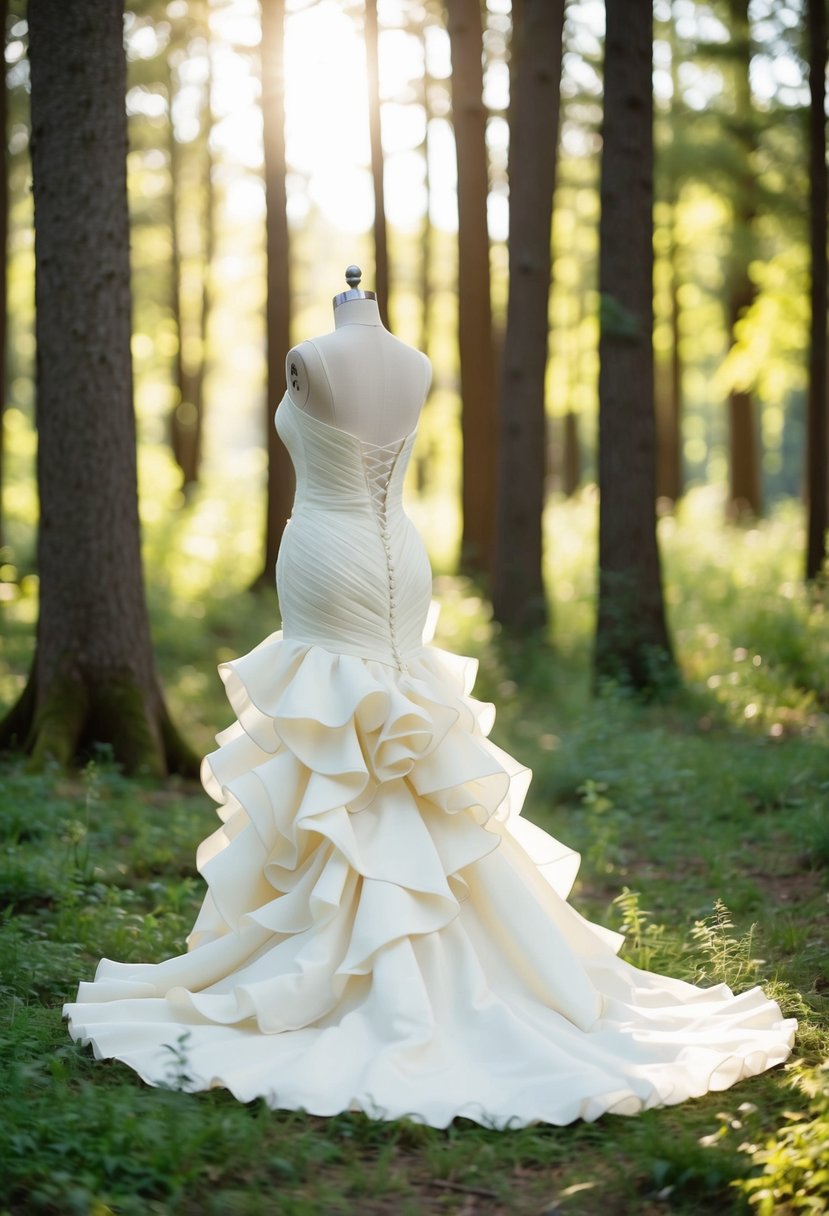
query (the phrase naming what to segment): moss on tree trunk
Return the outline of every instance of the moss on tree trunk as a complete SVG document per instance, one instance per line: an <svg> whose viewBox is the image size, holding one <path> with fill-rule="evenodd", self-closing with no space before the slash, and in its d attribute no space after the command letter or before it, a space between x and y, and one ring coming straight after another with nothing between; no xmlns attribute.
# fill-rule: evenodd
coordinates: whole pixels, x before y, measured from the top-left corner
<svg viewBox="0 0 829 1216"><path fill-rule="evenodd" d="M126 668L84 679L68 662L41 688L35 687L36 662L20 698L0 723L0 748L25 751L29 756L29 771L40 771L51 762L66 766L85 760L96 744L109 744L114 758L127 774L162 777L173 771L195 779L199 775L200 758L184 741L175 728L156 688L149 698L135 674Z"/></svg>
<svg viewBox="0 0 829 1216"><path fill-rule="evenodd" d="M65 765L86 755L95 743L107 743L127 772L163 775L170 770L196 775L199 762L171 727L155 672L141 561L131 349L130 239L126 176L127 135L125 101L127 81L121 0L73 0L71 21L60 6L34 0L28 6L34 212L39 522L37 562L41 586L36 651L28 684L0 726L0 745L24 748L34 769L52 760Z"/></svg>

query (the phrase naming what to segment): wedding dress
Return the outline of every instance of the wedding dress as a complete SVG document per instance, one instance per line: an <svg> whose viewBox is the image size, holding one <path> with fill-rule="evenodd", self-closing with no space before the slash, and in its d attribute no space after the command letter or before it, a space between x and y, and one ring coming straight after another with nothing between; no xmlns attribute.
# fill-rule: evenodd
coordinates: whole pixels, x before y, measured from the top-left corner
<svg viewBox="0 0 829 1216"><path fill-rule="evenodd" d="M606 1112L629 1114L725 1088L786 1059L796 1027L758 987L735 996L723 983L705 988L638 969L617 957L622 936L587 921L566 901L580 863L578 854L519 816L531 773L488 739L494 708L470 696L477 663L429 644L431 573L424 546L401 504L402 483L417 431L377 448L297 407L286 394L275 420L296 468L297 494L276 567L283 626L246 655L218 666L236 719L202 763L202 784L218 805L222 826L199 845L196 864L208 887L184 954L153 965L103 961L64 1011L72 1038L129 1065L150 1085L164 1083L180 1035L186 1057L184 1089L224 1086L243 1102L262 1095L270 1106L326 1115L353 1109L386 1119L407 1116L441 1128L459 1115L496 1127L595 1119Z"/></svg>

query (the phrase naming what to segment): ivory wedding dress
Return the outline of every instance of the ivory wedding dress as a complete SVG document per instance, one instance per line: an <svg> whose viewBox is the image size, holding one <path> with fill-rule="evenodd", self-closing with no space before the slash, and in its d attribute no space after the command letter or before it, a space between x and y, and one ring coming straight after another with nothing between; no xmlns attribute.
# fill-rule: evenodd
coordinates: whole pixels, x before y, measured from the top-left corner
<svg viewBox="0 0 829 1216"><path fill-rule="evenodd" d="M617 957L621 936L587 921L566 902L580 861L577 854L519 816L531 772L488 740L494 708L469 696L477 664L427 643L432 576L423 544L401 505L402 483L416 433L380 449L301 410L285 395L275 419L298 474L296 498L276 567L283 626L246 655L218 667L236 718L203 762L202 779L224 822L196 852L207 890L184 954L153 965L105 960L64 1011L73 1038L129 1065L151 1086L168 1078L172 1046L185 1033L187 1089L224 1086L243 1102L262 1095L271 1106L325 1115L355 1108L384 1119L408 1116L442 1128L459 1115L496 1127L595 1119L606 1111L628 1114L728 1087L787 1058L796 1025L757 987L736 996L724 984L703 988L635 968Z"/></svg>

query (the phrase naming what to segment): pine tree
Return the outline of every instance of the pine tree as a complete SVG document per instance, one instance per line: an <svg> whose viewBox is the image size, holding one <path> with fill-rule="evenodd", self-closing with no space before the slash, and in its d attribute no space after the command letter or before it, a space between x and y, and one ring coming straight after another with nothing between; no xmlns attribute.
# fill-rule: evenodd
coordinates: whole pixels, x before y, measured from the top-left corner
<svg viewBox="0 0 829 1216"><path fill-rule="evenodd" d="M94 743L107 743L127 771L198 773L198 761L172 726L155 673L140 553L130 335L131 315L123 10L120 0L75 0L59 6L47 0L31 0L28 9L31 77L32 167L35 214L35 295L36 309L40 607L34 663L22 696L0 725L0 745L15 744L30 752L35 768L51 758L66 764Z"/></svg>
<svg viewBox="0 0 829 1216"><path fill-rule="evenodd" d="M825 93L827 42L826 12L823 0L807 0L809 45L810 109L810 159L811 181L810 205L811 283L811 321L809 367L807 494L809 506L806 573L809 580L819 577L826 559L827 505L827 349L827 191Z"/></svg>
<svg viewBox="0 0 829 1216"><path fill-rule="evenodd" d="M499 404L497 525L492 604L497 618L512 631L542 629L546 623L546 600L544 595L542 528L546 456L545 384L548 350L548 319L551 264L551 224L556 162L564 5L562 0L524 0L513 9L513 94L510 106L509 300Z"/></svg>
<svg viewBox="0 0 829 1216"><path fill-rule="evenodd" d="M655 423L653 349L653 152L652 17L650 5L620 6L608 4L605 50L603 144L601 174L600 264L599 486L600 492L599 560L599 598L594 660L595 680L612 679L642 691L652 691L674 676L675 667L665 621L655 517Z"/></svg>
<svg viewBox="0 0 829 1216"><path fill-rule="evenodd" d="M264 567L253 586L272 588L277 554L283 531L292 508L294 489L294 474L290 458L275 430L274 414L285 389L285 360L290 348L291 295L290 284L290 246L287 216L284 98L284 42L285 0L262 0L261 11L262 33L262 101L265 163L267 272L266 332L267 336L267 381L263 422L266 429L268 462Z"/></svg>
<svg viewBox="0 0 829 1216"><path fill-rule="evenodd" d="M496 418L495 362L492 331L489 241L487 221L488 179L486 140L486 110L483 99L482 26L480 0L446 0L452 63L452 113L458 166L458 332L462 409L462 524L461 563L470 572L489 574L492 568L495 537Z"/></svg>

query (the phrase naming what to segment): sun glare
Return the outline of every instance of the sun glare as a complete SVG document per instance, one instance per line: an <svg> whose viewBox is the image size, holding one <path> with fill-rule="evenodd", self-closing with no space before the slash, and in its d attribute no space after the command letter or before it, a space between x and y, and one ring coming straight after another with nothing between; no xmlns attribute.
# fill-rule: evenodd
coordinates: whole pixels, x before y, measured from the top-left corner
<svg viewBox="0 0 829 1216"><path fill-rule="evenodd" d="M365 51L359 6L336 0L288 0L285 27L286 128L289 218L300 225L313 207L331 227L354 235L371 227L374 204L371 179ZM426 117L421 94L425 58L431 80L448 82L451 75L450 39L440 24L430 23L417 33L404 25L418 14L414 0L381 0L379 57L386 215L393 228L417 231L427 206L424 154ZM261 25L261 0L227 0L211 8L214 128L211 137L220 156L228 217L238 222L261 220L265 205L261 177L263 150L257 57ZM432 226L450 232L457 229L455 146L449 113L449 89L432 94L433 113L428 132L429 208ZM593 61L599 53L605 12L600 0L570 0L567 49L563 61L562 93L566 99L581 91L599 100L602 86ZM496 56L487 64L484 95L491 112L487 137L495 175L489 206L490 235L497 241L507 238L508 214L505 186L506 124L502 116L508 100L508 66ZM752 84L760 106L776 95L805 104L803 72L793 58L756 55L752 65ZM682 63L678 69L685 103L704 110L722 87L721 72L695 63ZM189 139L197 126L201 79L181 79L175 118L178 138ZM680 34L724 38L725 26L686 3L679 13ZM595 134L570 122L562 126L562 145L570 154L582 157L595 154ZM654 83L657 98L664 102L671 92L669 47L656 39ZM158 53L158 31L148 23L130 31L130 53L138 59ZM155 115L159 103L149 91L136 88L130 97L131 110ZM502 21L509 8L507 0L487 0L489 12ZM203 70L197 59L191 72Z"/></svg>
<svg viewBox="0 0 829 1216"><path fill-rule="evenodd" d="M366 63L361 24L335 0L325 0L287 13L285 35L286 145L290 218L300 222L312 204L333 227L354 234L370 229L373 218ZM401 28L390 27L380 32L380 82L387 219L397 228L414 230L422 223L426 202L424 158L425 112L418 99L426 53L433 78L449 74L448 39L444 31L431 28L427 42ZM214 137L223 157L243 169L262 168L262 133L255 82L250 73L249 59L234 48L248 48L258 43L258 9L253 0L240 0L214 12L214 103L218 121ZM429 164L432 183L431 220L436 226L452 230L456 225L454 190L454 146L444 133L430 132ZM228 188L227 209L237 219L256 218L265 204L261 193L247 188L241 175ZM394 20L393 4L383 11Z"/></svg>
<svg viewBox="0 0 829 1216"><path fill-rule="evenodd" d="M367 161L369 152L367 118L366 77L363 47L353 22L335 4L323 3L289 18L286 24L285 51L287 158L294 167L312 174L321 164L330 167Z"/></svg>

